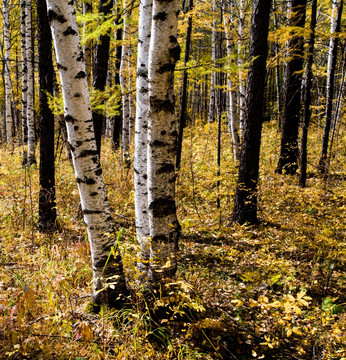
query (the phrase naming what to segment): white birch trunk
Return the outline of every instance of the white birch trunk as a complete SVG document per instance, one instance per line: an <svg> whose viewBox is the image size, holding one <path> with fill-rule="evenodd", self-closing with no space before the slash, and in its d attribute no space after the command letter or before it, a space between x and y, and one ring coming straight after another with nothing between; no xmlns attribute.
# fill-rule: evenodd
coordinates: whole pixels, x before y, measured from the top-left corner
<svg viewBox="0 0 346 360"><path fill-rule="evenodd" d="M128 164L129 158L130 133L129 128L129 121L130 117L129 108L129 98L128 81L127 66L126 66L128 47L127 43L128 39L127 30L127 16L125 13L123 20L123 40L121 61L120 70L120 83L122 94L122 153L123 161ZM124 10L126 7L126 1L124 1Z"/></svg>
<svg viewBox="0 0 346 360"><path fill-rule="evenodd" d="M129 110L129 145L131 145L134 132L135 118L135 112L136 114L134 103L134 98L132 92L132 81L131 77L132 71L132 63L131 59L132 55L131 48L131 43L130 43L127 48L127 59L128 71L128 88L129 96L128 94Z"/></svg>
<svg viewBox="0 0 346 360"><path fill-rule="evenodd" d="M27 89L28 91L27 82L27 64L26 41L26 0L22 0L21 3L21 46L22 68L22 88L21 101L22 105L21 112L22 136L22 141L24 147L27 143L27 116L26 118L27 110ZM23 159L23 163L27 163L26 154L26 150L24 150Z"/></svg>
<svg viewBox="0 0 346 360"><path fill-rule="evenodd" d="M3 0L3 5L2 9L3 13L3 31L4 37L4 66L4 95L5 113L6 135L6 141L9 146L12 146L13 120L11 114L11 95L10 60L10 54L11 46L10 42L9 13L9 0Z"/></svg>
<svg viewBox="0 0 346 360"><path fill-rule="evenodd" d="M234 89L234 85L232 79L232 74L229 73L228 76L228 83L227 81L229 98L228 99L227 114L229 127L231 131L232 137L233 152L234 158L234 163L238 164L240 152L239 126L239 119L236 106L236 95ZM232 16L228 16L225 10L223 19L226 37L227 49L227 54L229 65L231 64L231 58L233 45L232 44L231 34L230 27L233 22ZM232 9L230 13L232 14Z"/></svg>
<svg viewBox="0 0 346 360"><path fill-rule="evenodd" d="M245 111L245 89L244 68L243 70L244 62L244 38L245 34L244 30L245 22L245 0L240 0L239 9L238 32L238 55L239 79L239 114L240 130L242 131L244 127Z"/></svg>
<svg viewBox="0 0 346 360"><path fill-rule="evenodd" d="M134 171L135 204L137 240L140 247L138 255L137 269L139 273L139 278L144 280L148 278L150 254L148 206L147 164L148 119L149 115L148 62L149 47L151 34L152 12L152 0L142 0L140 3L139 15L137 69L136 94L136 110L135 133L134 139L135 145Z"/></svg>
<svg viewBox="0 0 346 360"><path fill-rule="evenodd" d="M148 132L148 198L149 220L151 246L150 251L150 267L149 280L158 280L164 276L171 276L175 273L177 264L176 259L176 251L180 227L176 215L175 192L175 157L177 138L177 123L175 114L174 95L174 72L175 64L180 56L180 49L177 39L177 19L179 4L179 0L166 1L154 0L149 55L149 88L150 110Z"/></svg>
<svg viewBox="0 0 346 360"><path fill-rule="evenodd" d="M33 65L32 40L32 0L26 0L26 43L27 65L27 111L26 118L27 116L28 139L28 165L36 163L36 153L35 155L36 147L35 125L34 108L34 88Z"/></svg>
<svg viewBox="0 0 346 360"><path fill-rule="evenodd" d="M123 301L126 294L126 286L121 259L118 249L118 244L115 243L114 226L110 210L96 146L86 72L83 52L81 46L73 3L62 0L47 0L49 21L51 25L57 61L62 87L65 118L67 129L69 146L71 150L85 224L86 224L92 253L92 266L94 281L94 302L103 303L113 306Z"/></svg>

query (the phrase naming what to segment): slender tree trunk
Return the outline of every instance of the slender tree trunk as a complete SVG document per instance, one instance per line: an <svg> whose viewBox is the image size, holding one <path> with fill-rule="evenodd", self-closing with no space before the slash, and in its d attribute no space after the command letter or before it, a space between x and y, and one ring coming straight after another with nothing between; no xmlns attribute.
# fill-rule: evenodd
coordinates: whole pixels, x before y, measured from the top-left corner
<svg viewBox="0 0 346 360"><path fill-rule="evenodd" d="M120 145L120 141L122 118L121 113L122 115L122 103L120 95L117 100L118 110L118 114L114 116L113 120L112 137L112 141L113 147L116 151ZM120 26L116 31L116 46L115 53L116 57L115 64L115 73L114 80L115 86L120 87L120 69L121 63L122 45L119 43L122 39L122 29Z"/></svg>
<svg viewBox="0 0 346 360"><path fill-rule="evenodd" d="M47 14L47 8L45 0L37 0L38 34L39 73L40 91L39 95L40 115L40 181L39 204L39 225L43 231L49 231L55 229L56 215L55 189L54 138L54 116L48 105L48 101L47 94L53 95L53 75L54 71L52 59L52 39Z"/></svg>
<svg viewBox="0 0 346 360"><path fill-rule="evenodd" d="M13 147L12 137L13 135L13 119L11 113L11 75L10 52L11 49L10 34L9 11L10 5L8 0L3 0L3 7L2 5L3 14L4 52L3 71L4 69L4 96L5 112L6 134L6 141L9 146Z"/></svg>
<svg viewBox="0 0 346 360"><path fill-rule="evenodd" d="M128 78L127 55L128 51L127 49L129 45L127 44L128 40L128 14L125 14L123 18L123 39L121 60L120 71L120 83L122 94L122 153L123 161L129 166L129 150L130 140L129 121L130 117L129 110L129 94L128 85L129 81ZM124 8L126 8L126 0L124 0Z"/></svg>
<svg viewBox="0 0 346 360"><path fill-rule="evenodd" d="M85 60L87 77L89 87L92 83L92 41L87 41L85 42L84 47ZM84 10L84 14L91 14L92 12L92 1L90 0L84 0L83 5ZM84 36L85 37L86 35L86 28L85 24L83 28Z"/></svg>
<svg viewBox="0 0 346 360"><path fill-rule="evenodd" d="M101 35L96 46L95 54L95 58L93 72L93 88L99 91L104 91L106 85L107 79L108 65L109 57L110 41L110 37L109 33L104 35ZM102 112L92 111L94 126L97 149L100 157L101 151L101 144L102 132L105 126L105 116ZM105 17L110 14L113 7L113 0L99 0L99 12L100 16Z"/></svg>
<svg viewBox="0 0 346 360"><path fill-rule="evenodd" d="M27 117L28 139L28 164L29 166L36 163L36 138L35 127L34 104L34 78L33 67L32 36L32 0L26 0L26 40L27 67L27 75L28 73L27 82Z"/></svg>
<svg viewBox="0 0 346 360"><path fill-rule="evenodd" d="M132 71L132 60L131 39L130 37L130 42L127 48L127 61L128 83L128 89L129 95L128 93L129 113L129 145L133 144L132 143L133 136L134 132L135 115L136 111L135 110L133 93L132 88L132 75L131 77Z"/></svg>
<svg viewBox="0 0 346 360"><path fill-rule="evenodd" d="M279 45L277 41L275 40L274 44L275 54L276 59L275 62L275 74L276 92L277 114L278 127L278 131L281 131L282 125L282 116L281 112L282 108L282 88L280 72L280 68L279 49ZM274 25L275 31L278 27L277 20L277 16L275 12L274 13L273 19L274 21Z"/></svg>
<svg viewBox="0 0 346 360"><path fill-rule="evenodd" d="M277 167L276 172L280 174L285 174L294 175L298 168L298 133L301 104L301 75L303 68L303 60L304 40L302 36L298 34L292 34L288 44L290 59L287 64L285 84L284 117L283 117L280 155ZM306 6L306 0L292 0L289 17L289 25L304 29Z"/></svg>
<svg viewBox="0 0 346 360"><path fill-rule="evenodd" d="M307 144L308 128L311 116L311 107L310 109L311 101L312 77L313 54L315 39L316 18L317 0L312 0L310 28L310 33L307 52L307 56L305 74L305 85L303 101L304 107L303 111L302 126L301 146L300 157L300 163L299 184L303 189L306 185L307 152Z"/></svg>
<svg viewBox="0 0 346 360"><path fill-rule="evenodd" d="M22 67L22 95L21 100L22 104L21 113L22 135L23 152L23 156L22 163L25 164L27 163L27 149L26 149L28 137L27 120L26 113L27 115L27 89L28 91L27 82L27 64L26 41L26 1L22 0L21 3L21 45Z"/></svg>
<svg viewBox="0 0 346 360"><path fill-rule="evenodd" d="M265 80L269 19L271 4L271 0L255 0L253 3L251 26L249 57L251 61L248 74L246 92L246 118L241 148L240 161L233 213L233 221L242 224L246 222L253 224L258 222L257 213L257 185L259 173L259 163L262 123L263 119L263 114L258 112L263 110Z"/></svg>
<svg viewBox="0 0 346 360"><path fill-rule="evenodd" d="M326 102L325 119L322 142L322 146L320 158L318 166L318 171L322 174L326 172L328 146L332 115L334 93L335 73L339 40L337 35L340 31L342 14L343 4L343 0L335 0L333 3L333 9L331 21L331 36L329 46L328 62L327 73L327 85Z"/></svg>
<svg viewBox="0 0 346 360"><path fill-rule="evenodd" d="M245 0L240 0L239 7L238 31L238 57L237 61L238 65L239 81L239 94L238 92L239 99L238 103L239 107L239 114L240 130L243 131L245 118L245 86L244 71L243 66L244 68L244 53L245 31Z"/></svg>
<svg viewBox="0 0 346 360"><path fill-rule="evenodd" d="M210 123L214 122L215 118L216 98L216 73L214 69L211 72L210 89L209 105L208 122ZM216 64L216 48L217 44L216 43L217 39L216 24L216 0L213 0L213 7L212 12L213 10L212 32L211 55L212 61L212 67L215 68Z"/></svg>
<svg viewBox="0 0 346 360"><path fill-rule="evenodd" d="M138 243L140 247L138 255L137 269L139 273L139 278L145 280L149 278L150 264L150 237L148 211L148 195L147 172L147 148L148 134L149 102L148 63L149 46L151 34L152 12L152 0L144 0L140 2L139 16L137 68L136 99L137 103L136 110L135 133L134 181L135 195L136 230Z"/></svg>
<svg viewBox="0 0 346 360"><path fill-rule="evenodd" d="M240 151L239 123L239 119L237 110L236 95L234 89L233 90L234 85L232 79L232 75L230 72L227 76L228 93L228 97L227 116L229 127L231 129L233 150L234 162L237 165L239 161ZM231 65L231 58L233 47L232 35L231 34L230 27L233 22L233 13L232 9L228 9L227 12L225 10L223 18L226 38L228 63ZM229 10L231 12L231 16L227 15Z"/></svg>
<svg viewBox="0 0 346 360"><path fill-rule="evenodd" d="M176 161L176 169L179 170L180 168L182 148L183 136L184 129L186 125L187 97L187 91L188 73L186 69L183 72L183 79L181 95L180 104L179 126L178 143ZM191 41L192 25L192 17L193 16L189 15L188 20L186 36L185 44L184 67L186 67L188 61L189 61ZM187 10L187 11L191 11L193 7L193 0L189 0L189 4Z"/></svg>
<svg viewBox="0 0 346 360"><path fill-rule="evenodd" d="M148 202L150 235L151 239L150 258L150 267L149 280L158 280L165 276L173 276L177 268L176 252L180 230L176 214L175 191L175 159L177 139L174 97L174 73L175 65L180 56L180 49L177 39L177 28L179 0L165 1L153 0L153 18L149 54L149 88L150 110L148 133Z"/></svg>
<svg viewBox="0 0 346 360"><path fill-rule="evenodd" d="M62 87L65 116L68 134L68 141L70 146L80 197L82 210L88 233L91 248L94 291L93 296L94 303L103 304L116 307L126 300L127 290L123 268L115 233L114 225L111 215L97 149L94 131L85 65L73 3L62 0L47 0L49 21L51 26Z"/></svg>

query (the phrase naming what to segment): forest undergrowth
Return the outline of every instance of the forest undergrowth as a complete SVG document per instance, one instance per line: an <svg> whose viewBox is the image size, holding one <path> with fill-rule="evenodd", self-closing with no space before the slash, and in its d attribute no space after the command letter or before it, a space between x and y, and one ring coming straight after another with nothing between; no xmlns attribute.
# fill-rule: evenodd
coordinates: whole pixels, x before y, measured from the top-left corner
<svg viewBox="0 0 346 360"><path fill-rule="evenodd" d="M216 124L187 128L184 145L182 167L177 179L177 208L182 229L177 276L164 284L148 299L136 280L135 266L137 246L135 239L133 173L122 165L119 153L113 153L109 143L105 143L102 163L114 219L119 233L126 274L133 294L127 306L120 310L101 308L99 315L91 311L92 276L89 244L79 210L78 193L73 171L62 145L57 145L56 172L58 230L51 234L41 233L37 226L38 202L38 168L25 169L21 165L20 148L11 153L5 149L0 149L0 359L246 359L346 359L346 255L345 230L346 130L342 128L333 149L329 174L326 178L318 175L315 167L319 156L321 132L314 128L310 130L308 178L305 190L298 187L298 178L274 174L279 152L279 136L273 123L265 123L261 154L259 196L259 215L261 222L258 226L236 225L230 223L237 172L233 162L229 136L225 131L222 140L222 162L219 179L216 163ZM220 208L215 207L219 196Z"/></svg>

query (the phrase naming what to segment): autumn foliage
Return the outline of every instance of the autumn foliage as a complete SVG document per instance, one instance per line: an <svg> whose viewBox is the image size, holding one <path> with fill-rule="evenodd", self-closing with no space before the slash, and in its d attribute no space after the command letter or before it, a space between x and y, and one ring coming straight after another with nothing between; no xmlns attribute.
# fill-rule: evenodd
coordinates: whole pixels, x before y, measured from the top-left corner
<svg viewBox="0 0 346 360"><path fill-rule="evenodd" d="M345 128L341 127L338 139L334 147L329 176L320 177L314 166L308 167L307 188L299 189L297 177L284 177L275 173L280 138L273 123L267 123L264 130L260 169L259 204L260 226L232 225L230 221L237 171L233 163L229 135L224 128L220 187L216 188L216 124L200 125L186 129L182 165L177 181L177 210L182 229L176 279L168 280L150 295L137 284L135 265L137 248L134 223L133 172L123 167L120 154L112 152L110 145L106 140L102 162L109 198L119 235L126 272L133 295L126 307L120 310L102 308L96 309L90 301L92 292L89 243L79 212L78 194L73 171L61 143L57 144L56 173L58 230L49 234L41 233L37 227L38 169L21 167L20 148L11 153L4 147L0 151L0 359L346 359L345 232L345 157ZM317 164L321 132L315 127L310 134L310 164ZM215 207L217 196L221 198L219 210Z"/></svg>

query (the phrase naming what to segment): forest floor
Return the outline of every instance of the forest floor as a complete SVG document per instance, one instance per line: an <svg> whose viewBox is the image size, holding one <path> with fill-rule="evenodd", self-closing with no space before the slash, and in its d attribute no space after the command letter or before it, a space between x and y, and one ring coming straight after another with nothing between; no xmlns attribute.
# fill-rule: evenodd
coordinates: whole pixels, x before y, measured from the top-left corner
<svg viewBox="0 0 346 360"><path fill-rule="evenodd" d="M216 125L197 126L186 130L182 168L177 179L177 208L182 229L177 276L163 284L149 303L145 299L142 290L136 282L135 262L137 246L135 238L133 178L132 170L125 170L117 152L113 153L106 142L102 159L105 179L116 226L121 235L121 250L128 282L135 295L123 310L103 309L96 315L89 312L92 288L90 250L84 225L78 213L78 193L72 168L67 159L64 148L59 143L56 164L57 207L59 230L50 234L40 233L37 227L38 199L38 169L33 167L29 170L21 167L20 150L15 150L11 155L7 149L0 149L0 359L246 359L346 359L346 245L345 238L346 210L345 191L346 169L346 130L341 128L333 150L329 175L325 178L318 175L314 166L318 161L321 132L316 127L310 130L308 179L306 189L299 188L297 176L285 176L274 174L279 152L279 136L273 124L267 123L264 129L260 170L259 201L259 216L262 222L257 226L239 226L230 223L237 172L232 160L228 135L222 138L222 164L220 176L217 180L216 151ZM216 203L218 195L222 206L217 210Z"/></svg>

